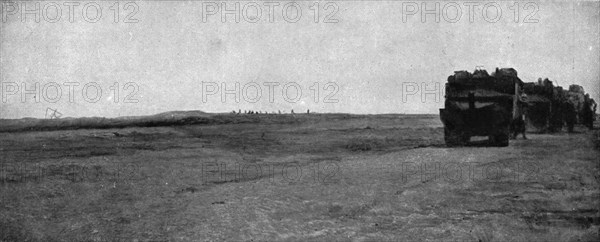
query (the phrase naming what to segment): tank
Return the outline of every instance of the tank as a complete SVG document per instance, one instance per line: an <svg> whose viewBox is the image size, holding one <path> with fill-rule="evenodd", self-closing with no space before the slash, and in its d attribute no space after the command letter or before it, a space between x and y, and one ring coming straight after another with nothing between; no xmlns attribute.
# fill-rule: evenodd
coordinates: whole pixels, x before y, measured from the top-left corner
<svg viewBox="0 0 600 242"><path fill-rule="evenodd" d="M444 108L440 110L440 118L444 125L445 142L447 146L459 146L468 144L472 136L487 136L491 144L497 146L509 146L510 128L512 122L522 117L521 99L523 82L518 78L516 69L510 68L497 69L491 75L484 69L477 69L472 73L465 71L455 71L454 75L449 76L446 85L445 101Z"/></svg>

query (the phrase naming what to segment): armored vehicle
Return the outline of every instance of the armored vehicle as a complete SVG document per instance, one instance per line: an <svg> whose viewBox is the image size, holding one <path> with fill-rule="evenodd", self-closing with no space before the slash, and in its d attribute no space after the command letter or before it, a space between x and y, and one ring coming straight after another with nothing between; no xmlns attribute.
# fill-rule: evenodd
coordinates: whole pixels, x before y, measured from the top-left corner
<svg viewBox="0 0 600 242"><path fill-rule="evenodd" d="M477 69L472 73L465 71L455 71L454 75L449 76L445 88L445 108L440 109L440 118L444 125L445 143L449 146L458 146L468 144L472 136L487 136L491 144L498 146L508 146L509 142L511 123L516 120L522 120L523 116L521 99L523 82L517 77L517 71L512 68L497 69L490 75L485 69Z"/></svg>

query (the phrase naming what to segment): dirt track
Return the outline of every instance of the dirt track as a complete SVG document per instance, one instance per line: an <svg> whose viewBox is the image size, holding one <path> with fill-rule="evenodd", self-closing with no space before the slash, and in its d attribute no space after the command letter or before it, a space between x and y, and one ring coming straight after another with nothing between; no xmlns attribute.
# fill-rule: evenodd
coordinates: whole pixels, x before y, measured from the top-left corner
<svg viewBox="0 0 600 242"><path fill-rule="evenodd" d="M531 241L594 241L599 239L600 163L591 132L579 129L577 134L529 134L529 140L513 140L508 148L478 147L448 148L443 146L441 125L436 116L409 117L397 116L360 116L354 117L322 116L291 124L165 127L16 133L6 134L0 138L1 158L5 169L1 171L0 239L65 240L224 240L228 241L301 240L329 241L333 240L374 241L390 240ZM25 169L16 169L14 164L27 164Z"/></svg>

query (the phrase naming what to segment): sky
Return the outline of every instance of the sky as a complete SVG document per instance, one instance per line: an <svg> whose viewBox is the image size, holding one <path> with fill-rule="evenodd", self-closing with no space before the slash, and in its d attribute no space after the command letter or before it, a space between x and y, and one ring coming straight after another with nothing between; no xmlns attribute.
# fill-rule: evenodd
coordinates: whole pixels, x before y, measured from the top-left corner
<svg viewBox="0 0 600 242"><path fill-rule="evenodd" d="M2 0L0 31L0 118L46 117L49 108L71 117L113 117L146 115L175 110L200 110L208 112L225 112L250 110L273 112L334 112L368 114L393 113L438 113L443 106L443 88L448 76L459 70L473 71L479 65L491 72L497 67L513 67L524 82L532 82L545 77L564 87L574 84L582 85L593 98L600 101L600 2L534 1L530 3L507 1L314 1L280 2L240 1L173 1L118 2L114 1L19 2L18 8Z"/></svg>

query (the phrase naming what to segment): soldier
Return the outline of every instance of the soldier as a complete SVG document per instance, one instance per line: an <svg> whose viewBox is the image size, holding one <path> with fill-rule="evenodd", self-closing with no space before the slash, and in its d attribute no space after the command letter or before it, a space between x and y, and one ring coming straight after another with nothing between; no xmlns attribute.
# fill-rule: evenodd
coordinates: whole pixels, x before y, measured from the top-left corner
<svg viewBox="0 0 600 242"><path fill-rule="evenodd" d="M596 118L597 104L593 98L590 99L590 100L592 108L593 121L594 119L594 122Z"/></svg>
<svg viewBox="0 0 600 242"><path fill-rule="evenodd" d="M567 101L563 103L564 107L563 109L565 112L565 119L569 133L572 133L574 130L574 125L576 121L577 117L577 113L575 107L575 105L569 101Z"/></svg>
<svg viewBox="0 0 600 242"><path fill-rule="evenodd" d="M582 114L583 123L591 130L593 130L593 109L591 101L589 97L589 94L585 94L584 99Z"/></svg>
<svg viewBox="0 0 600 242"><path fill-rule="evenodd" d="M519 133L522 133L523 139L527 139L526 134L526 126L525 117L527 109L528 103L528 99L526 94L522 93L519 98L517 102L517 104L520 108L520 112L518 115L518 117L511 122L510 128L513 133L511 138L516 139Z"/></svg>
<svg viewBox="0 0 600 242"><path fill-rule="evenodd" d="M553 91L553 97L551 101L551 110L549 131L552 132L556 132L561 131L564 123L563 112L562 107L562 103L564 100L562 87L555 87Z"/></svg>
<svg viewBox="0 0 600 242"><path fill-rule="evenodd" d="M513 132L511 139L516 139L519 133L522 133L523 139L527 139L526 134L526 126L525 121L523 115L515 119L511 124L511 129Z"/></svg>

